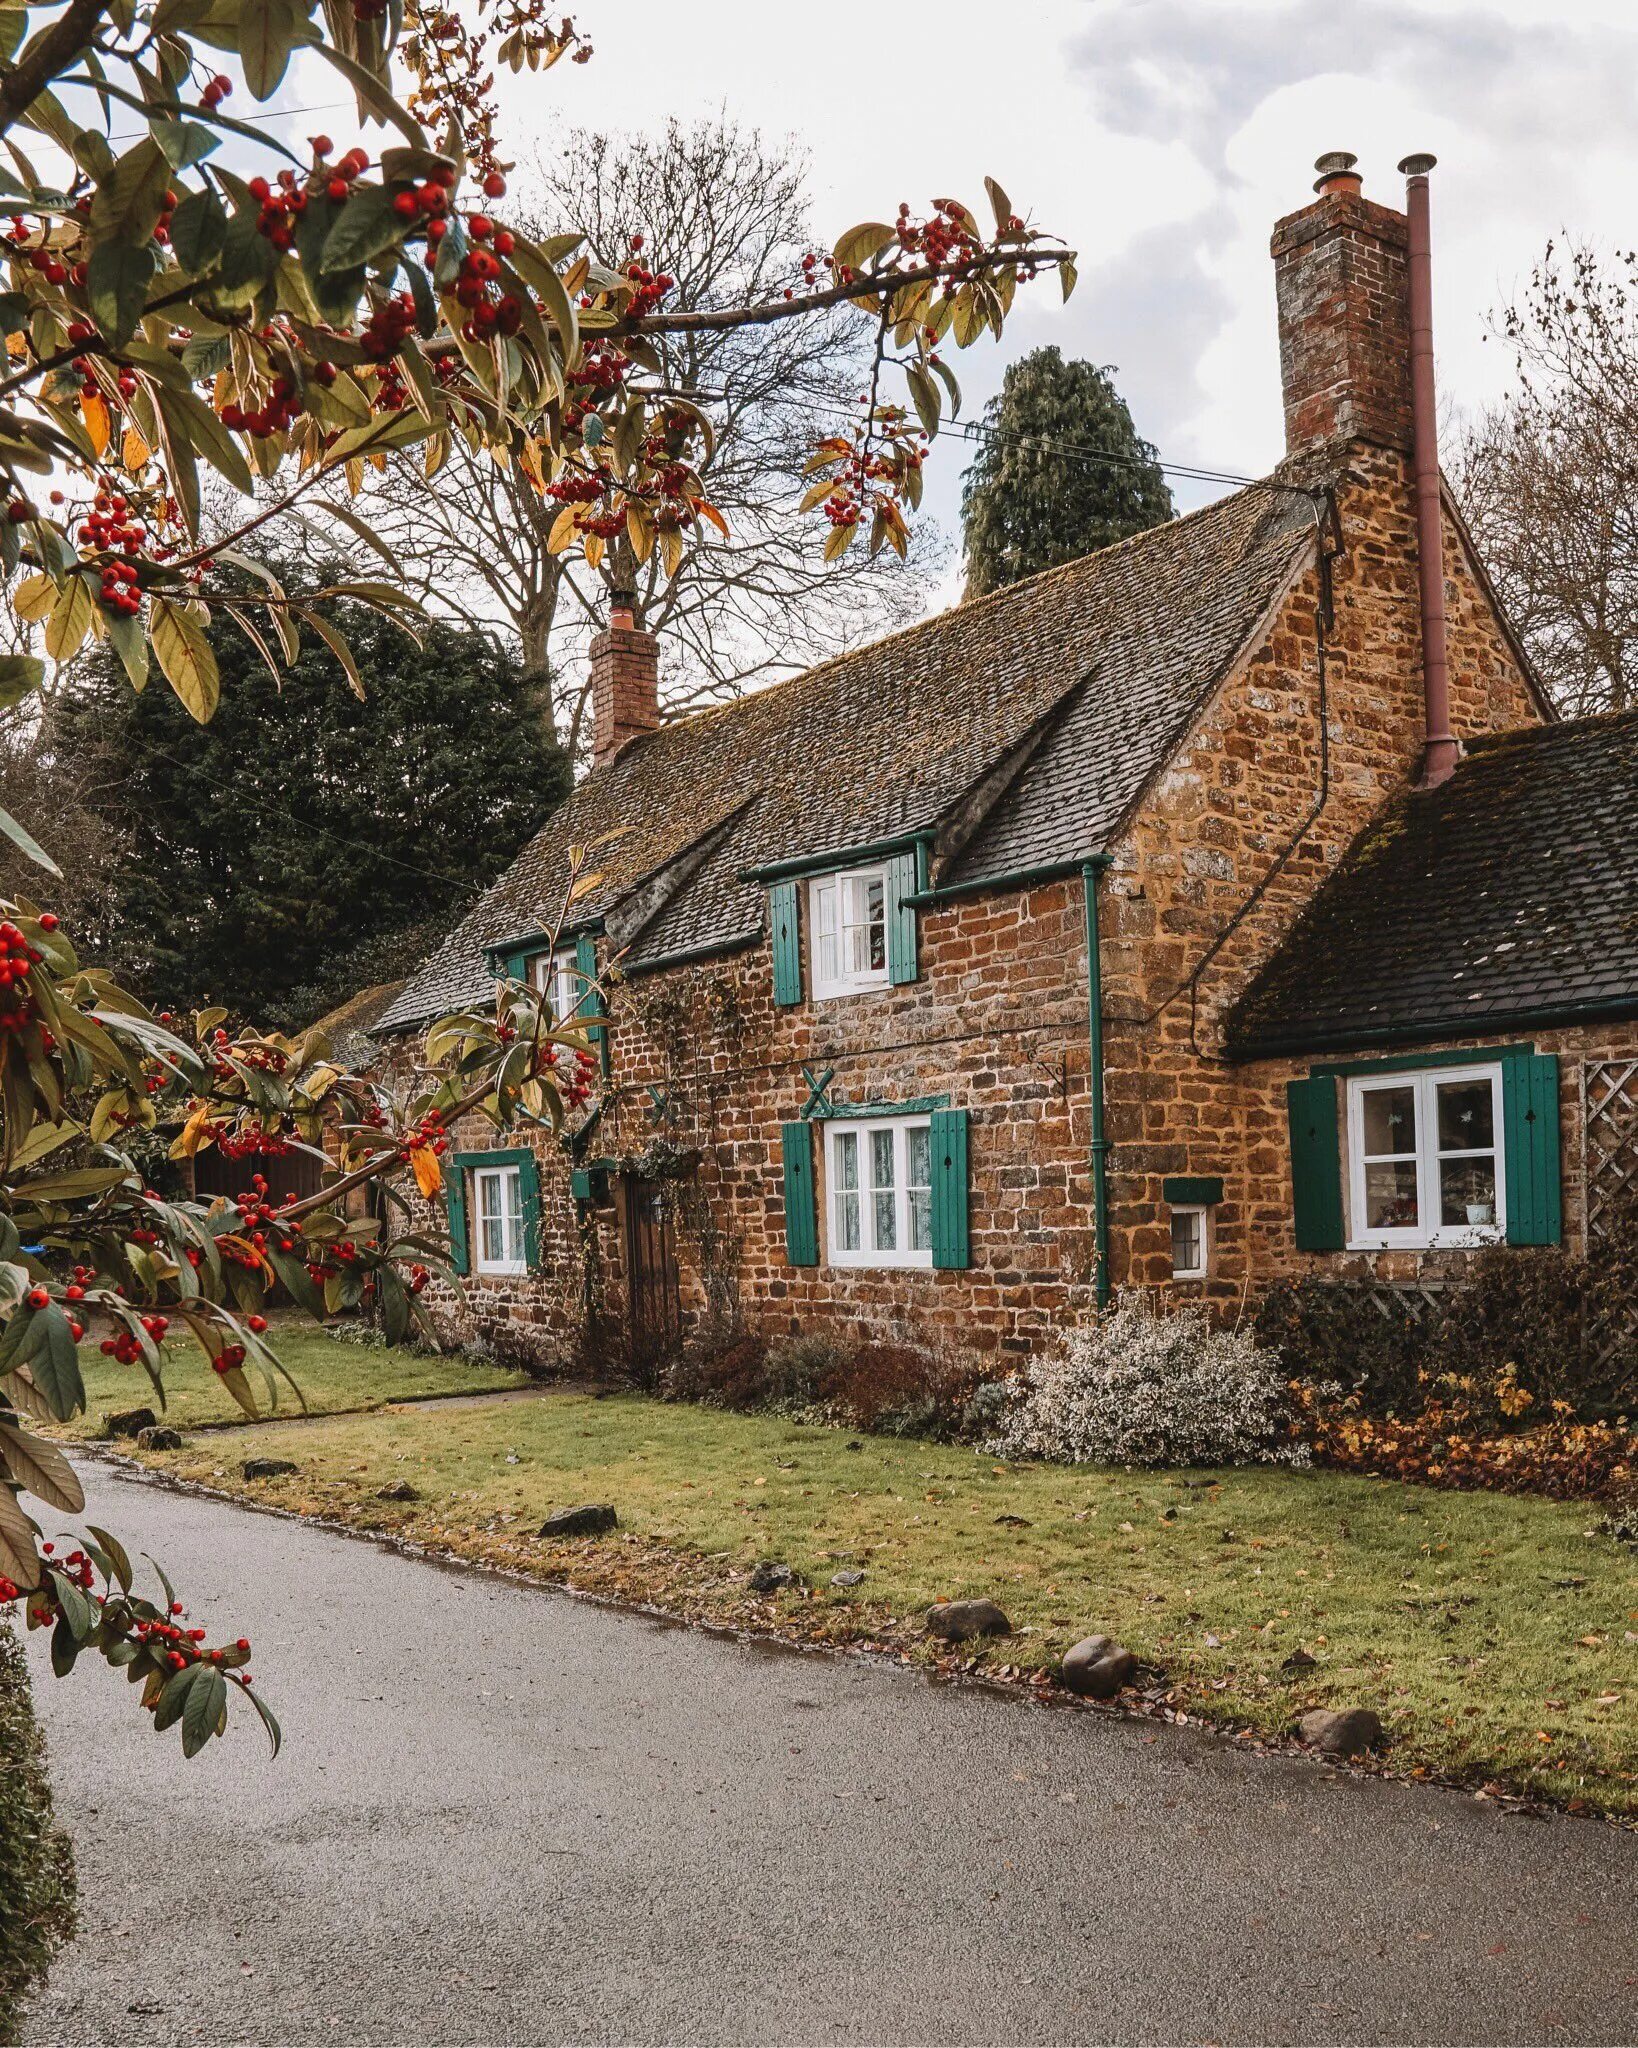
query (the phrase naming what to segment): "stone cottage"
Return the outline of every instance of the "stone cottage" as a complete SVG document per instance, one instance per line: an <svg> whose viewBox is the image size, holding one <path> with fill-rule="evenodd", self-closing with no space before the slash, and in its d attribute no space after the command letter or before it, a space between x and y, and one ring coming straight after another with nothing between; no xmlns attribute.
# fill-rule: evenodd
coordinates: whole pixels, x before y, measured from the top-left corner
<svg viewBox="0 0 1638 2048"><path fill-rule="evenodd" d="M706 1317L878 1339L945 1337L988 1354L1017 1354L1128 1283L1226 1303L1277 1275L1428 1276L1487 1243L1586 1242L1633 1153L1638 1040L1638 717L1556 723L1437 474L1428 314L1426 159L1409 159L1406 212L1366 200L1350 157L1322 158L1316 199L1273 231L1287 454L1270 477L1148 533L946 613L751 697L669 723L659 717L656 644L618 601L592 650L596 764L548 826L388 1007L375 1029L407 1059L428 1019L488 997L498 972L543 979L596 1027L598 1084L566 1143L533 1131L458 1133L446 1208L471 1320L551 1350L594 1336L653 1353ZM596 888L561 911L574 852L606 835Z"/></svg>

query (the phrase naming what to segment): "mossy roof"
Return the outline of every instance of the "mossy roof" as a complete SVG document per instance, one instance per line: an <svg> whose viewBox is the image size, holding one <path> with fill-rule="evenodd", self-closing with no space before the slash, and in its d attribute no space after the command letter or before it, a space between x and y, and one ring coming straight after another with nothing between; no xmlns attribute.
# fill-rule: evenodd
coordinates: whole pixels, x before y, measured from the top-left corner
<svg viewBox="0 0 1638 2048"><path fill-rule="evenodd" d="M1189 515L925 621L758 693L660 726L588 776L385 1011L376 1029L403 1029L487 992L491 950L561 926L572 851L617 832L591 856L600 882L574 904L571 925L602 916L628 972L684 952L750 943L765 929L766 893L747 872L786 861L927 831L936 835L934 879L940 883L1077 860L1100 849L1313 550L1313 512L1306 499L1271 483L1253 485Z"/></svg>

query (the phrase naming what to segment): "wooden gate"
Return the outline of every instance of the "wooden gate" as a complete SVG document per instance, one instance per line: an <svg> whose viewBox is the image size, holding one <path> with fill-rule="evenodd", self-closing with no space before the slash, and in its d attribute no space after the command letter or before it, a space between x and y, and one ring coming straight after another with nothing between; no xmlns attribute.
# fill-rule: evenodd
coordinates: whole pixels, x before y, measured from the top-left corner
<svg viewBox="0 0 1638 2048"><path fill-rule="evenodd" d="M673 1229L663 1183L629 1174L624 1181L624 1226L628 1303L628 1342L633 1370L644 1371L659 1363L681 1340L680 1292Z"/></svg>

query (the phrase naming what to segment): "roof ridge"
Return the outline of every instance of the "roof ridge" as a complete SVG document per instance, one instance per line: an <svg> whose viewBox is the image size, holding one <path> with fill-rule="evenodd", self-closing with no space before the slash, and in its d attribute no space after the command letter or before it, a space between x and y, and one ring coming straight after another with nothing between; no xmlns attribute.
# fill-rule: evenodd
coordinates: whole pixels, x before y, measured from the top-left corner
<svg viewBox="0 0 1638 2048"><path fill-rule="evenodd" d="M1575 717L1511 727L1475 736L1465 744L1468 756L1495 751L1505 746L1534 744L1551 740L1557 741L1574 740L1589 732L1638 726L1638 705L1581 714Z"/></svg>

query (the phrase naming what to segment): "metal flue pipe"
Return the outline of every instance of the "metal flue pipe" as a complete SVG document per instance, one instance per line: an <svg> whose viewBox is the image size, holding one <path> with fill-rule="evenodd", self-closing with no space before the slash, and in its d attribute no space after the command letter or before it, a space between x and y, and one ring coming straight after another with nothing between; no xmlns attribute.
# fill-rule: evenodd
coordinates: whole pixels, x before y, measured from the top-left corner
<svg viewBox="0 0 1638 2048"><path fill-rule="evenodd" d="M1450 728L1450 714L1441 495L1432 335L1431 244L1428 175L1437 159L1425 153L1406 157L1397 166L1407 181L1409 327L1414 468L1426 719L1426 741L1422 777L1423 786L1436 787L1451 776L1459 755L1458 741Z"/></svg>

